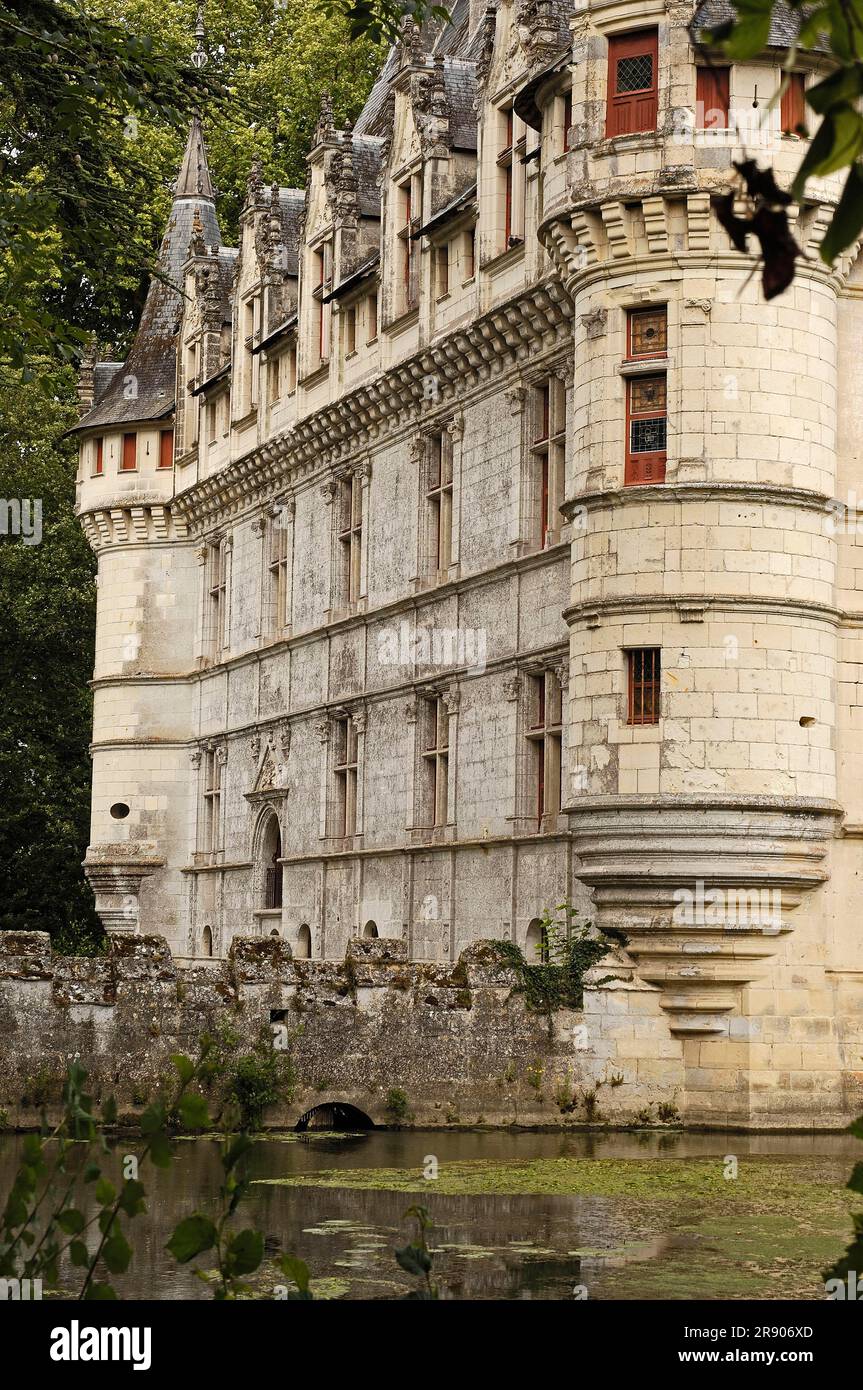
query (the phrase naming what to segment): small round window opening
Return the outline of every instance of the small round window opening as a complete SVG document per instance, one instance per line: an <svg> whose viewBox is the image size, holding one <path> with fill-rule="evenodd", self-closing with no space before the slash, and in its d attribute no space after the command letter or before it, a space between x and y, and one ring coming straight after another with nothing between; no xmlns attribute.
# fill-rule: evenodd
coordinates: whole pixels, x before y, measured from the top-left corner
<svg viewBox="0 0 863 1390"><path fill-rule="evenodd" d="M120 820L124 819L130 815L130 809L128 805L121 802L116 802L110 808L110 814L115 820Z"/></svg>

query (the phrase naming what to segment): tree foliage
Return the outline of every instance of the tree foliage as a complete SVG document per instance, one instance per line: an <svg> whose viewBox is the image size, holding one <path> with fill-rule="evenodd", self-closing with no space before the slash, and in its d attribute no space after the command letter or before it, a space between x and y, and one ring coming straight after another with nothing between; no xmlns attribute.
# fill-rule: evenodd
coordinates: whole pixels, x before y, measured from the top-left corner
<svg viewBox="0 0 863 1390"><path fill-rule="evenodd" d="M822 260L829 265L855 242L863 231L863 118L859 109L863 92L863 0L783 0L782 9L791 9L800 24L796 40L786 49L783 64L786 74L793 70L801 51L818 55L827 62L831 70L805 90L806 103L811 111L799 133L812 136L790 190L793 198L802 201L810 180L847 170L842 192L819 250ZM730 61L754 60L767 46L777 0L734 0L735 14L708 35ZM784 234L785 214L777 203L756 198L752 219L767 267L774 265L773 283L783 288L793 279L795 256L789 256L788 237ZM768 230L767 246L759 232Z"/></svg>
<svg viewBox="0 0 863 1390"><path fill-rule="evenodd" d="M87 751L91 725L90 677L94 636L94 559L73 513L76 447L57 440L78 416L70 401L75 384L72 368L45 366L41 389L33 382L22 384L11 368L0 369L0 497L41 503L41 543L27 544L11 534L0 539L0 669L4 675L0 711L0 927L50 931L60 946L91 950L102 936L80 865L88 837L90 769Z"/></svg>
<svg viewBox="0 0 863 1390"><path fill-rule="evenodd" d="M74 359L90 332L97 331L105 357L122 357L142 304L166 222L192 109L201 108L219 195L219 216L226 243L234 241L249 168L257 154L269 179L302 186L307 152L323 93L332 88L335 119L341 124L356 119L382 60L384 50L372 40L351 41L344 16L324 14L316 0L223 0L206 8L208 63L202 78L190 62L197 5L186 0L0 0L0 499L40 499L44 534L40 545L25 546L17 536L0 536L0 656L5 684L0 726L0 926L49 930L61 949L93 950L101 935L80 865L88 841L91 703L87 682L92 672L95 600L93 559L73 515L76 450L60 436L76 420Z"/></svg>

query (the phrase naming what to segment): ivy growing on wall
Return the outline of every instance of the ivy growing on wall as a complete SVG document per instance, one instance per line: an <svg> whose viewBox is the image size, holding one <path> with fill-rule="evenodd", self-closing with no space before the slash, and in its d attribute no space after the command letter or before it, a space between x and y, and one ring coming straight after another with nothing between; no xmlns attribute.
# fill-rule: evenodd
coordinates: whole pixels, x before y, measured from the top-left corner
<svg viewBox="0 0 863 1390"><path fill-rule="evenodd" d="M501 963L514 971L518 981L514 990L524 995L527 1008L536 1012L550 1013L558 1009L580 1009L583 1005L584 980L587 972L606 956L611 948L610 937L623 946L627 943L623 932L609 931L602 932L591 923L577 920L577 911L568 903L560 903L553 909L545 909L540 923L539 962L528 963L519 945L510 941L495 941L492 946ZM606 975L595 983L600 984L615 979L614 975Z"/></svg>

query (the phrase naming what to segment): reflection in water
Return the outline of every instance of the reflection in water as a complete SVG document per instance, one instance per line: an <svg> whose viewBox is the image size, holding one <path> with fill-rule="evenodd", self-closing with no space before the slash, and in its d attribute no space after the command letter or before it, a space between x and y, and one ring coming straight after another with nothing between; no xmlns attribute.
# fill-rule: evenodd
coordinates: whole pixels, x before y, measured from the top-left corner
<svg viewBox="0 0 863 1390"><path fill-rule="evenodd" d="M429 1182L428 1196L379 1190L286 1187L264 1183L254 1186L242 1209L243 1222L264 1231L268 1259L288 1252L308 1262L318 1295L390 1299L404 1294L414 1283L396 1265L392 1249L408 1237L405 1209L417 1199L428 1205L434 1224L430 1236L435 1256L434 1273L444 1297L471 1299L571 1299L585 1288L590 1298L717 1297L740 1290L704 1279L711 1262L724 1269L715 1244L693 1233L701 1213L682 1214L673 1200L658 1231L655 1202L649 1216L634 1200L592 1195L444 1195ZM262 1138L249 1154L249 1178L276 1178L328 1169L410 1168L420 1173L429 1154L443 1164L476 1159L494 1165L540 1158L600 1158L648 1162L725 1156L817 1160L831 1179L843 1183L860 1146L848 1135L815 1136L487 1131L382 1131L321 1133L310 1127L303 1133ZM179 1267L164 1247L177 1221L195 1209L205 1211L216 1202L221 1178L218 1145L210 1140L178 1141L175 1162L169 1170L143 1169L149 1211L132 1224L133 1263L116 1285L124 1297L195 1299L210 1296L190 1267ZM0 1201L5 1201L23 1143L22 1136L0 1137ZM267 1267L255 1284L261 1296L268 1297L284 1277ZM120 1138L111 1156L117 1178L123 1155L136 1150L135 1141ZM669 1293L657 1275L670 1270Z"/></svg>

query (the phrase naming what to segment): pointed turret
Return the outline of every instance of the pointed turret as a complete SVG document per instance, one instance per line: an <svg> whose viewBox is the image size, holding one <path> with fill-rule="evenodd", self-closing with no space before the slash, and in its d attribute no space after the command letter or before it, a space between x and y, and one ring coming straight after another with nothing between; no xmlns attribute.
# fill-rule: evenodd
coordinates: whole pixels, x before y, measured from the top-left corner
<svg viewBox="0 0 863 1390"><path fill-rule="evenodd" d="M169 416L174 407L176 333L181 315L182 293L182 270L194 232L213 250L222 243L216 214L214 190L210 175L200 119L196 114L192 121L180 170L174 187L171 213L134 341L121 370L117 371L105 393L73 429L79 430L153 420Z"/></svg>

